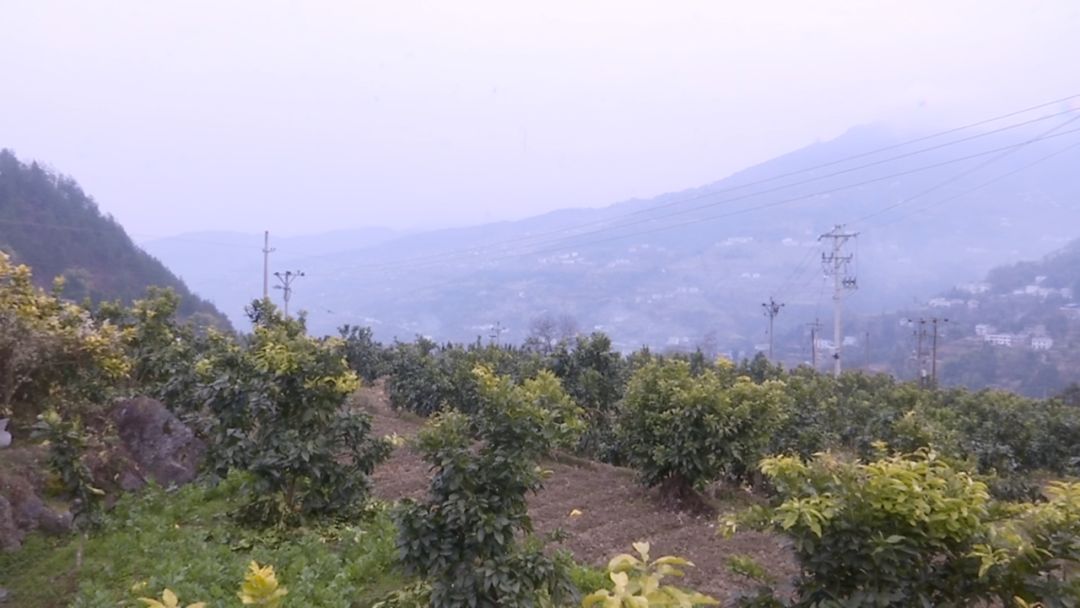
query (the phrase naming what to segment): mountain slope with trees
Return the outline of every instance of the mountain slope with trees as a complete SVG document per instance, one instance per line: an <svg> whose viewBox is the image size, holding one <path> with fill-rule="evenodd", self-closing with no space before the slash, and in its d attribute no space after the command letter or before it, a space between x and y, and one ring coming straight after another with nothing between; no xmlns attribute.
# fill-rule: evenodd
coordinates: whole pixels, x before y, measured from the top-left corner
<svg viewBox="0 0 1080 608"><path fill-rule="evenodd" d="M188 287L157 259L137 247L115 219L101 213L93 199L84 192L74 179L47 169L36 162L22 163L11 150L0 150L0 249L12 256L16 263L30 265L38 285L48 285L56 276L65 279L63 295L69 299L98 301L119 299L128 303L143 295L149 286L170 287L180 296L180 315L190 318L198 313L214 324L227 325L227 320L212 304L193 294Z"/></svg>

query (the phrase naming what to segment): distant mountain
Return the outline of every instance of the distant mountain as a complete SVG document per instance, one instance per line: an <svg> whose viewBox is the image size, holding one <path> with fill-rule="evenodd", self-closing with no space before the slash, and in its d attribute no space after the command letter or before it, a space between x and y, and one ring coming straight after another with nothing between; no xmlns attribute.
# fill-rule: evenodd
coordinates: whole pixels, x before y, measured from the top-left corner
<svg viewBox="0 0 1080 608"><path fill-rule="evenodd" d="M340 323L368 324L382 340L424 334L440 339L470 340L501 327L503 341L523 341L531 319L544 314L573 316L582 329L604 329L622 349L640 346L686 348L705 343L734 354L748 354L767 340L761 304L772 295L787 305L777 320L776 335L788 334L829 311L831 293L821 279L819 236L841 222L861 234L847 249L860 288L845 301L849 313L867 313L904 308L1003 263L1041 256L1080 236L1080 148L1068 136L1035 141L1038 131L1008 130L977 137L969 131L909 144L886 127L857 128L831 141L818 143L695 189L593 209L567 209L519 221L420 233L299 259L272 258L274 270L302 269L307 275L297 282L292 308L308 310L311 330L331 333ZM246 255L251 265L237 272L205 267L184 271L185 278L220 302L235 319L243 303L261 291L259 243ZM175 266L188 253L159 251L163 259Z"/></svg>
<svg viewBox="0 0 1080 608"><path fill-rule="evenodd" d="M172 287L181 297L180 313L187 317L199 314L208 315L217 324L228 325L225 317L210 303L192 294L188 287L156 259L135 246L122 227L111 217L102 215L93 199L86 195L73 179L47 170L35 162L24 164L10 150L0 150L0 249L13 256L16 262L30 265L37 283L50 286L54 277L62 276L66 279L65 296L78 301L88 297L95 301L118 299L130 301L143 295L148 286Z"/></svg>

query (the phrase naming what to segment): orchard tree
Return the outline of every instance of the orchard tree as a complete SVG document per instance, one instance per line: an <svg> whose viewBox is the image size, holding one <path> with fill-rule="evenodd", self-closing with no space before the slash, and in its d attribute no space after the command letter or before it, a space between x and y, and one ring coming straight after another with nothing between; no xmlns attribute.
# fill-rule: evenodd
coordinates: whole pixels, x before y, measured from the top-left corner
<svg viewBox="0 0 1080 608"><path fill-rule="evenodd" d="M567 558L547 556L538 540L531 537L532 529L525 498L542 487L538 459L558 445L573 443L581 426L578 409L548 372L520 385L481 366L475 370L479 391L472 418L454 410L438 414L418 436L417 446L434 470L428 497L422 501L403 500L394 514L399 528L398 548L407 571L427 579L431 585L431 605L436 608L558 605L573 592L567 577Z"/></svg>
<svg viewBox="0 0 1080 608"><path fill-rule="evenodd" d="M296 525L318 517L351 515L361 509L368 490L368 477L374 466L389 454L389 443L372 437L369 416L344 408L346 398L360 385L357 377L345 361L345 346L339 338L312 339L306 335L303 318L286 319L267 301L256 301L248 312L256 326L244 345L218 338L214 347L196 364L208 408L212 463L220 474L231 468L247 469L254 477L241 516L254 523Z"/></svg>
<svg viewBox="0 0 1080 608"><path fill-rule="evenodd" d="M647 486L665 485L678 498L686 497L692 489L723 477L742 481L764 454L771 433L778 428L786 414L788 399L782 382L772 380L757 384L745 377L733 377L728 369L706 370L695 377L688 362L676 360L650 362L638 370L631 379L618 421L617 433L629 462L636 469Z"/></svg>
<svg viewBox="0 0 1080 608"><path fill-rule="evenodd" d="M96 321L86 309L60 298L63 280L56 280L52 293L46 292L33 284L31 270L26 266L13 264L7 255L0 251L0 417L13 416L16 430L27 427L37 415L50 408L60 408L64 416L80 414L79 409L103 404L129 372L130 362L125 354L120 330L108 321Z"/></svg>

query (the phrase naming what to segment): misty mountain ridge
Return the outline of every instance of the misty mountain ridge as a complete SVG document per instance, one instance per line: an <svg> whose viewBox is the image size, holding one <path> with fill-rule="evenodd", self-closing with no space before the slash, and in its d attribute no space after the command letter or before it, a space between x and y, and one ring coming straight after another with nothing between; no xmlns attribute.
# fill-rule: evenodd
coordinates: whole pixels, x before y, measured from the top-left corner
<svg viewBox="0 0 1080 608"><path fill-rule="evenodd" d="M622 348L641 346L688 348L708 337L733 351L745 351L762 342L761 302L772 296L787 304L776 325L779 333L827 313L830 294L821 278L818 236L842 222L861 234L851 248L860 289L846 298L850 311L873 312L903 308L1006 263L1041 256L1080 236L1080 179L1074 174L1080 155L1067 136L1031 142L1048 124L1032 129L1015 129L966 141L972 131L905 145L893 129L875 126L854 129L831 141L816 143L704 186L647 199L635 199L600 208L565 209L522 220L408 234L332 239L315 235L305 242L272 239L271 270L303 270L307 275L297 282L291 309L307 309L312 332L329 333L342 323L369 324L382 340L422 334L445 340L472 340L499 324L505 341L521 342L531 319L544 314L572 315L581 328L607 330ZM243 305L261 293L261 238L249 238L246 254L231 250L229 263L181 266L197 247L195 239L145 243L145 248L179 270L183 276L239 322Z"/></svg>

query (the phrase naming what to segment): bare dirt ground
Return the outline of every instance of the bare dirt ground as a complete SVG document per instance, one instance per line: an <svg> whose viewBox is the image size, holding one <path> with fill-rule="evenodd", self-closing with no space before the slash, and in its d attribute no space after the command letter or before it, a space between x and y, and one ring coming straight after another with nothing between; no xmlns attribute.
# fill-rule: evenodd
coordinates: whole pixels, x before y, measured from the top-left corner
<svg viewBox="0 0 1080 608"><path fill-rule="evenodd" d="M578 561L602 568L614 554L631 551L631 542L646 540L651 543L653 557L670 554L688 558L696 564L680 584L712 595L723 602L741 591L749 591L754 585L728 571L727 558L740 554L752 557L780 582L791 580L798 570L790 550L779 536L752 532L741 533L728 540L717 535L716 517L674 511L662 504L661 497L637 484L632 471L603 464L564 458L561 462L548 462L543 466L553 472L543 490L529 500L530 514L537 533L542 534L561 528L568 536L561 546L571 551ZM396 449L390 459L375 470L373 477L376 496L386 500L395 500L406 497L422 498L428 486L429 469L416 452L405 447ZM366 389L357 399L357 404L373 416L374 434L412 437L424 423L424 419L391 410L381 389ZM732 502L731 509L743 506Z"/></svg>

